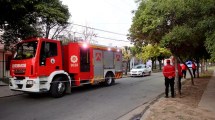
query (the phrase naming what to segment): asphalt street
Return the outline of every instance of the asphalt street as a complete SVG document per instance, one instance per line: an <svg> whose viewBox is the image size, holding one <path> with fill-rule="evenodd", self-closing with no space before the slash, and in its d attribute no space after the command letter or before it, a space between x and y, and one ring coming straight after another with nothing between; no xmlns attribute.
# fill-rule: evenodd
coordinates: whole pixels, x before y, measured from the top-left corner
<svg viewBox="0 0 215 120"><path fill-rule="evenodd" d="M164 82L163 77L161 73L152 73L152 76L138 77L134 77L124 78L116 80L116 84L112 86L108 87L96 85L97 86L88 86L73 88L72 93L58 99L50 97L49 95L45 94L38 95L34 96L30 96L26 94L21 95L12 97L0 98L0 120L14 120L12 119L20 120L117 120L124 116L131 111L145 103L148 103L159 95L164 92Z"/></svg>

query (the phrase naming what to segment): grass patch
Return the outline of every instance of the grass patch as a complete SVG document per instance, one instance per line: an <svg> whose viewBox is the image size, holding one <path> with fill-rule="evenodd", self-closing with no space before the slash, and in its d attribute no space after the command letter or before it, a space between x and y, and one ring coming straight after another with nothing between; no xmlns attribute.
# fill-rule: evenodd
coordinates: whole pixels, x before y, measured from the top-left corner
<svg viewBox="0 0 215 120"><path fill-rule="evenodd" d="M213 70L214 71L215 70L215 66L210 66L212 67L208 67L208 70Z"/></svg>
<svg viewBox="0 0 215 120"><path fill-rule="evenodd" d="M209 71L205 71L205 72L200 74L200 77L203 78L207 78L212 76L214 71L215 70L207 70Z"/></svg>

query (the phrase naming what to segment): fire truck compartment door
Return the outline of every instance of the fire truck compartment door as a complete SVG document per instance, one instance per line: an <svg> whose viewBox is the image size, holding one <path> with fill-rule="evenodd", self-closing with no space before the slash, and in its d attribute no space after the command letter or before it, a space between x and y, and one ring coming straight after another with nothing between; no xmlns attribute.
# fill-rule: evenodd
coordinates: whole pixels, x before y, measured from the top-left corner
<svg viewBox="0 0 215 120"><path fill-rule="evenodd" d="M115 70L118 71L122 71L122 53L118 52L116 52L114 53L115 59Z"/></svg>
<svg viewBox="0 0 215 120"><path fill-rule="evenodd" d="M94 66L94 76L97 77L103 77L104 72L103 63L103 56L102 58L103 54L102 50L94 50L93 52L93 56L94 60L93 58L94 62L93 60Z"/></svg>
<svg viewBox="0 0 215 120"><path fill-rule="evenodd" d="M104 51L104 58L103 56L104 62L104 69L113 69L114 67L114 56L113 51Z"/></svg>

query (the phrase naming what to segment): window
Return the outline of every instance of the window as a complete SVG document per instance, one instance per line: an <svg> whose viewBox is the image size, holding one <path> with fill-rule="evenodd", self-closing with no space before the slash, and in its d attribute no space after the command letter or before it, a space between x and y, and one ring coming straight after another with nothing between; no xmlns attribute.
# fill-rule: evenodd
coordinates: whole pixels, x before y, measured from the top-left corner
<svg viewBox="0 0 215 120"><path fill-rule="evenodd" d="M40 65L46 65L46 58L57 56L57 43L47 42L43 41L45 42L42 42L42 44L40 52Z"/></svg>
<svg viewBox="0 0 215 120"><path fill-rule="evenodd" d="M57 56L57 44L56 43L48 42L43 42L42 45L41 50L41 54L43 54L47 57L46 58L50 57Z"/></svg>
<svg viewBox="0 0 215 120"><path fill-rule="evenodd" d="M14 56L14 59L27 59L35 57L36 53L37 45L37 41L33 41L29 42L25 42L17 44L17 48L16 52Z"/></svg>
<svg viewBox="0 0 215 120"><path fill-rule="evenodd" d="M82 48L80 50L80 71L83 72L89 72L90 70L90 55L89 52L90 54L89 49L83 48Z"/></svg>
<svg viewBox="0 0 215 120"><path fill-rule="evenodd" d="M46 57L50 57L57 56L57 44L56 43L46 42L45 47L45 49Z"/></svg>

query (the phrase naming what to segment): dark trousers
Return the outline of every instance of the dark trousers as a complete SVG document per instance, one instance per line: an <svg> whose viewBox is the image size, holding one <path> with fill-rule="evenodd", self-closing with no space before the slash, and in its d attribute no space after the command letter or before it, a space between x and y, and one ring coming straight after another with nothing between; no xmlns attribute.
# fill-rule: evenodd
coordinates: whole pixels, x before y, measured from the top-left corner
<svg viewBox="0 0 215 120"><path fill-rule="evenodd" d="M179 76L178 79L178 84L180 95L181 93L181 80L182 76Z"/></svg>
<svg viewBox="0 0 215 120"><path fill-rule="evenodd" d="M165 78L165 93L167 98L168 96L169 91L169 87L170 85L171 92L171 96L174 97L174 78L170 79L166 77Z"/></svg>
<svg viewBox="0 0 215 120"><path fill-rule="evenodd" d="M186 78L186 70L182 70L183 77Z"/></svg>
<svg viewBox="0 0 215 120"><path fill-rule="evenodd" d="M193 69L193 75L194 79L196 76L195 75L196 69Z"/></svg>

